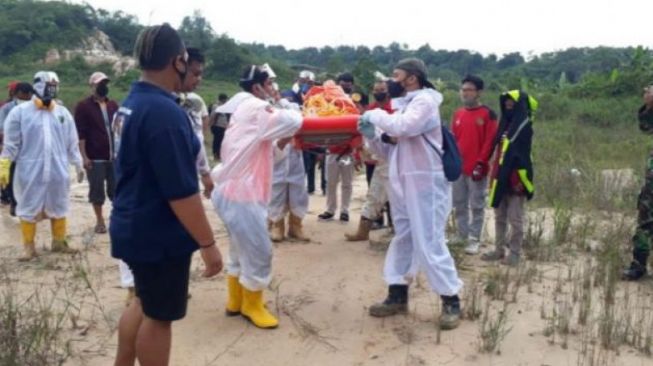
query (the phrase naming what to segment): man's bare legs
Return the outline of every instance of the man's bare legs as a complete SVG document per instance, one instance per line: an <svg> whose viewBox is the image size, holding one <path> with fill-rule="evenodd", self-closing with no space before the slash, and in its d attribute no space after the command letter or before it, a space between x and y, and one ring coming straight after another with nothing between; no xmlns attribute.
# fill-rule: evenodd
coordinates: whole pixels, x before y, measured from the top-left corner
<svg viewBox="0 0 653 366"><path fill-rule="evenodd" d="M136 358L141 366L155 366L168 365L171 346L171 321L161 321L152 319L143 314L141 304L139 299L135 298L128 307L124 311L119 324L118 347L115 366L134 366Z"/></svg>
<svg viewBox="0 0 653 366"><path fill-rule="evenodd" d="M135 364L136 354L136 341L139 329L143 321L144 314L143 316L140 300L136 296L126 308L123 313L119 322L118 337L118 348L115 362L115 366L132 366Z"/></svg>

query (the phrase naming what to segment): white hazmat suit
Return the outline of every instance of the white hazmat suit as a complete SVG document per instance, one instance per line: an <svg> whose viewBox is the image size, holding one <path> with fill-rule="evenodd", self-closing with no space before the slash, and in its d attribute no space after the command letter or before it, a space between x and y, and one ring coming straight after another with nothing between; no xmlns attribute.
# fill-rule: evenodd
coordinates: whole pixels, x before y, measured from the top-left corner
<svg viewBox="0 0 653 366"><path fill-rule="evenodd" d="M78 146L78 137L73 117L67 109L53 101L50 109L46 107L38 107L36 102L24 103L14 108L7 117L4 128L4 148L0 156L16 162L15 182L15 193L18 204L16 211L17 215L22 221L35 222L43 214L52 219L66 218L69 208L70 179L69 168L71 164L80 172L82 168L82 160Z"/></svg>
<svg viewBox="0 0 653 366"><path fill-rule="evenodd" d="M366 143L373 151L389 163L389 196L395 232L395 236L391 243L385 260L384 275L386 282L390 285L405 285L410 283L420 269L426 273L431 288L440 295L449 296L457 295L463 285L458 276L455 264L445 243L445 229L446 221L451 209L451 186L444 175L441 159L424 139L426 138L438 147L442 145L441 124L439 113L439 106L443 100L441 94L431 89L423 89L408 93L403 101L403 106L392 115L379 109L366 112L365 118L376 127L376 135L374 139L366 139ZM382 131L397 139L397 145L382 143L381 138Z"/></svg>
<svg viewBox="0 0 653 366"><path fill-rule="evenodd" d="M283 219L288 212L299 218L303 218L308 211L309 199L308 193L305 187L305 171L302 151L294 148L290 142L279 152L281 156L275 160L273 169L272 190L272 194L269 209L269 221L276 222Z"/></svg>

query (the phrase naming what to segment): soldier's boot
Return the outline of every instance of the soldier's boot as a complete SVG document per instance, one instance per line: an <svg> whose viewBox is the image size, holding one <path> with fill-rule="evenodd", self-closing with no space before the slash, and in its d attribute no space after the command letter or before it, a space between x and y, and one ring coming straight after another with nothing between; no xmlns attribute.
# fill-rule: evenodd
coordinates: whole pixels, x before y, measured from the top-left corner
<svg viewBox="0 0 653 366"><path fill-rule="evenodd" d="M369 315L376 317L386 317L401 314L406 314L408 311L408 285L390 285L387 298L383 302L372 305L369 309Z"/></svg>
<svg viewBox="0 0 653 366"><path fill-rule="evenodd" d="M623 273L622 278L628 281L636 281L644 277L647 273L647 269L648 251L640 248L633 249L633 260L630 265Z"/></svg>

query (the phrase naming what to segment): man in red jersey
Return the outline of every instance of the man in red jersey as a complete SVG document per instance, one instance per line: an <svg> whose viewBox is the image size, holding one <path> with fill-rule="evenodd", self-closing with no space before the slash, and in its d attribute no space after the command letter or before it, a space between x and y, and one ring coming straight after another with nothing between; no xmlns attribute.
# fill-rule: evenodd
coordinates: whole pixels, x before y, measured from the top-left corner
<svg viewBox="0 0 653 366"><path fill-rule="evenodd" d="M479 253L480 239L484 218L484 211L486 203L488 180L487 181L488 164L497 129L497 116L490 108L480 103L480 99L484 85L483 80L477 76L469 75L462 80L460 92L460 96L464 106L458 109L454 114L451 127L461 153L463 162L463 173L453 186L453 199L457 228L457 236L456 241L466 244L465 252L472 255Z"/></svg>

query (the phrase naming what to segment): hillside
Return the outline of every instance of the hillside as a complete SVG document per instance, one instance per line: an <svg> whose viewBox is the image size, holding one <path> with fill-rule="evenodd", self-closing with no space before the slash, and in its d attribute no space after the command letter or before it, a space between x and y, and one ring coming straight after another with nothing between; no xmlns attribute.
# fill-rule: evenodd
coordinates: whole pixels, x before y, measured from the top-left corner
<svg viewBox="0 0 653 366"><path fill-rule="evenodd" d="M216 29L197 9L184 18L178 28L188 45L204 49L209 59L206 72L207 79L231 81L246 64L268 62L275 68L283 84L289 84L298 69L309 68L316 71L325 79L345 70L352 71L363 86L370 86L376 69L387 74L399 59L411 56L419 57L429 65L432 78L442 80L445 86L453 87L463 75L470 73L480 74L489 81L489 89L496 91L515 87L555 90L589 82L594 84L608 82L621 85L610 89L598 91L619 95L632 90L641 79L652 79L653 52L636 47L620 48L574 48L538 55L525 56L516 52L503 55L482 55L472 50L434 50L427 43L415 50L395 42L385 46L370 47L350 45L334 47L287 49L283 45L246 44L229 37L226 29ZM74 62L77 69L81 66L78 57L91 64L107 63L108 71L120 75L133 65L126 56L131 54L134 41L143 26L136 17L122 11L114 12L59 1L11 0L0 0L0 77L14 77L46 61L51 65ZM645 72L634 77L625 74L634 67L639 67ZM578 92L584 96L594 92L583 89Z"/></svg>

